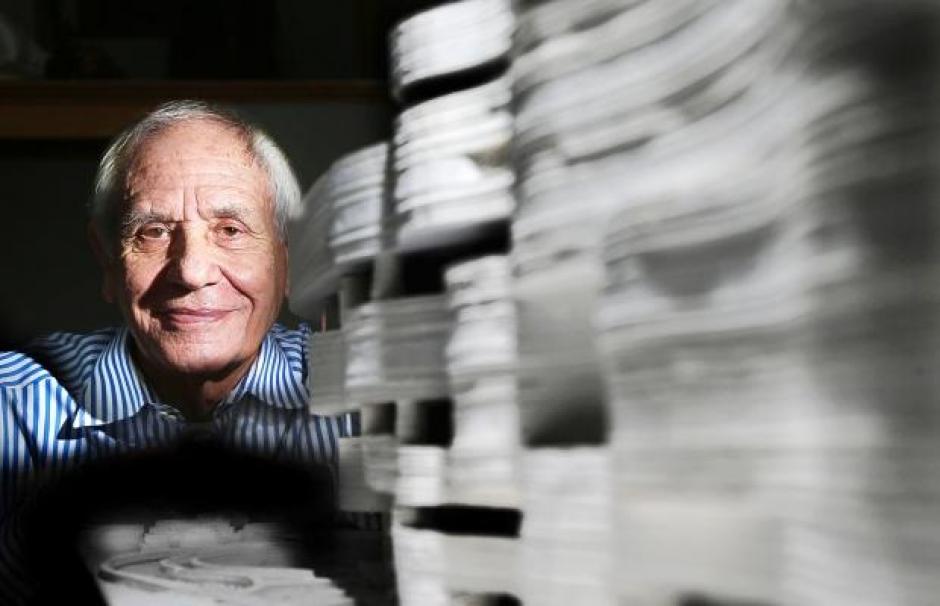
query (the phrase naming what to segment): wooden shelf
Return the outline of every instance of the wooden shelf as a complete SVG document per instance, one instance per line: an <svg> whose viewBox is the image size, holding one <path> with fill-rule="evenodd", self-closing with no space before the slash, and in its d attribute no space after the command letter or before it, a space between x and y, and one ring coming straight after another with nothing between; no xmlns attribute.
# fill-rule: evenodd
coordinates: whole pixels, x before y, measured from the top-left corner
<svg viewBox="0 0 940 606"><path fill-rule="evenodd" d="M383 82L356 80L326 81L295 80L275 81L165 81L91 80L87 81L0 81L0 139L87 139L112 137L123 127L159 103L174 99L199 99L223 103L290 103L368 101L380 103L387 99L387 86Z"/></svg>

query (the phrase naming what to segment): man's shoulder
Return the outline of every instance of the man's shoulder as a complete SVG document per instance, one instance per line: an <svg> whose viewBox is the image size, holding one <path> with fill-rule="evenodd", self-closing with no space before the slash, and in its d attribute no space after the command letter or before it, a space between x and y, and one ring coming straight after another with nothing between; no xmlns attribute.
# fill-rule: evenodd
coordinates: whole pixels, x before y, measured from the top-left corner
<svg viewBox="0 0 940 606"><path fill-rule="evenodd" d="M54 378L45 367L30 355L15 351L0 352L0 388L24 388L40 382L52 380Z"/></svg>
<svg viewBox="0 0 940 606"><path fill-rule="evenodd" d="M28 347L28 351L64 351L70 349L84 349L97 347L99 351L111 341L120 329L113 327L96 330L86 333L60 332L50 333L32 341Z"/></svg>
<svg viewBox="0 0 940 606"><path fill-rule="evenodd" d="M48 334L33 341L25 348L25 353L17 353L12 354L30 358L37 365L44 369L48 375L55 377L58 381L67 386L77 384L92 369L95 363L120 329L114 328L107 328L85 333L57 332Z"/></svg>

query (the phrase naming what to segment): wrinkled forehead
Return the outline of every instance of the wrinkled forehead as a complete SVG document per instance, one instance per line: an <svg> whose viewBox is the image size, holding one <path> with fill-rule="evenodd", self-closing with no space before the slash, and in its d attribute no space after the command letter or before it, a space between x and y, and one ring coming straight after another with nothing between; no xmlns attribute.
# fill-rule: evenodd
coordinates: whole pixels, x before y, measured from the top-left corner
<svg viewBox="0 0 940 606"><path fill-rule="evenodd" d="M152 135L140 145L127 168L124 181L124 200L131 203L143 195L152 196L184 189L240 192L267 204L271 203L271 190L266 172L251 152L245 134L229 125L202 119L179 123Z"/></svg>

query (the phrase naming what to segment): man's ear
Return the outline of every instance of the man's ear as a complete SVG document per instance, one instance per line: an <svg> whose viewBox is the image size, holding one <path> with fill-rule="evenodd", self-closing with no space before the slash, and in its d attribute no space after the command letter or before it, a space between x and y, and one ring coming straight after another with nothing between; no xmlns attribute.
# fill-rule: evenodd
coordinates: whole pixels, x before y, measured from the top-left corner
<svg viewBox="0 0 940 606"><path fill-rule="evenodd" d="M114 280L114 261L109 251L108 245L97 226L93 222L89 222L86 231L89 242L95 257L102 271L103 280L101 294L103 299L108 303L114 303L114 289L115 285Z"/></svg>

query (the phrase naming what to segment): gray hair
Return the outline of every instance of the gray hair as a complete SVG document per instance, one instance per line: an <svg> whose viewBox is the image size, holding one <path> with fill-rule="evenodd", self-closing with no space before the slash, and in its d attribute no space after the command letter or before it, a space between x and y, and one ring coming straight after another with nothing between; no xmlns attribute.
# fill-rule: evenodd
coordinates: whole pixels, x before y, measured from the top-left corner
<svg viewBox="0 0 940 606"><path fill-rule="evenodd" d="M286 240L288 218L300 203L301 193L298 181L284 153L265 132L229 111L201 101L182 100L165 103L128 128L113 140L102 157L96 174L94 194L89 205L92 221L109 242L114 243L115 230L118 219L115 204L124 194L126 173L144 143L172 126L191 120L210 120L231 128L243 139L246 149L254 161L258 162L268 176L268 185L273 202L276 224L282 239Z"/></svg>

